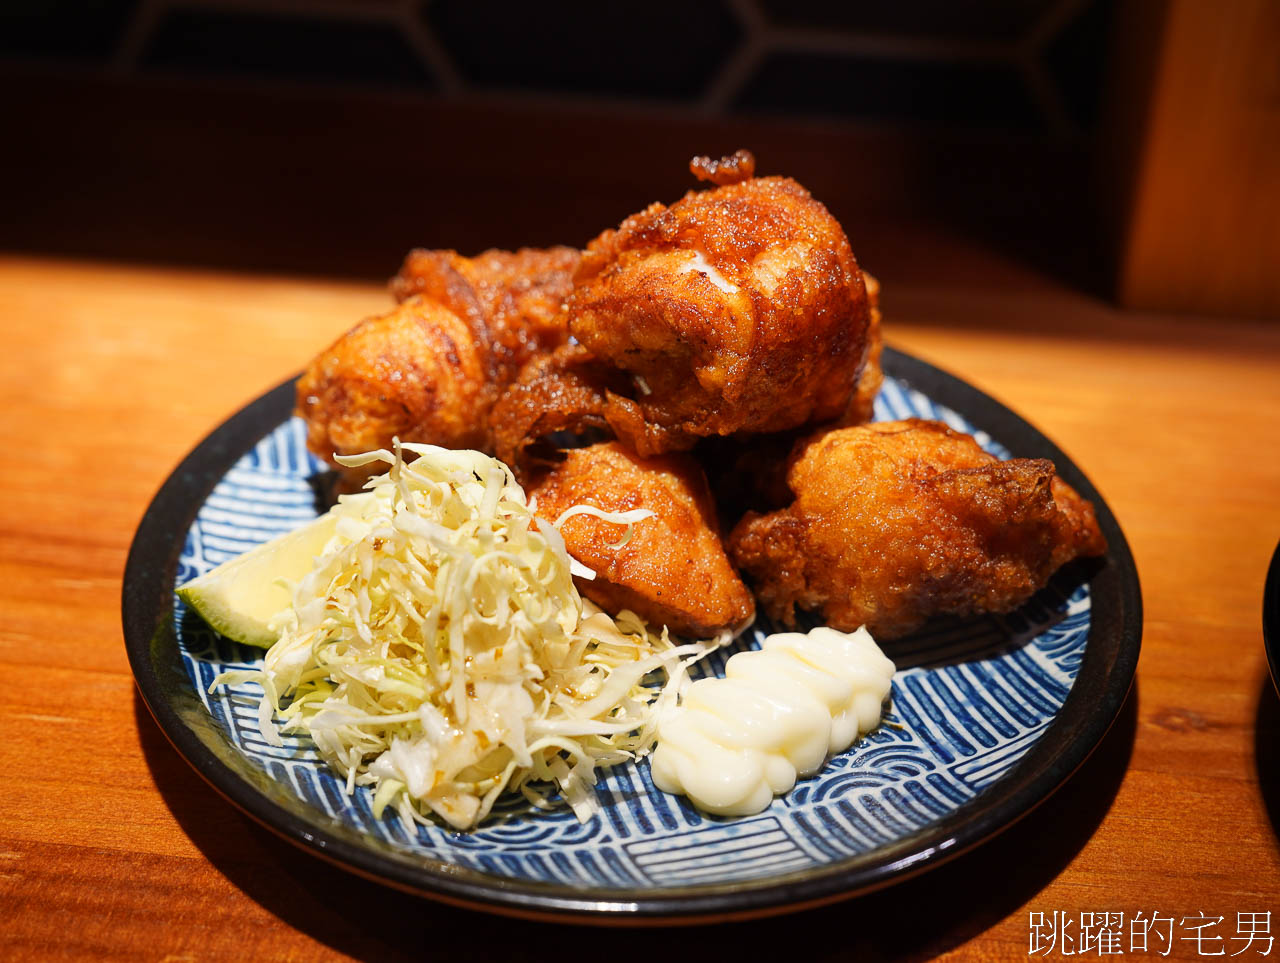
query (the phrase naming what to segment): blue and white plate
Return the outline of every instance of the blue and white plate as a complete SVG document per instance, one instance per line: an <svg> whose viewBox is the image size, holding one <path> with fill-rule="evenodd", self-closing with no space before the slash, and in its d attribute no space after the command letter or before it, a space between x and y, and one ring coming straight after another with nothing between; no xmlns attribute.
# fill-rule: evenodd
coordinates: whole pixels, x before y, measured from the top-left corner
<svg viewBox="0 0 1280 963"><path fill-rule="evenodd" d="M291 416L292 383L283 384L231 418L192 453L161 488L138 530L125 573L124 618L129 657L143 697L162 728L189 762L232 801L287 838L368 876L436 897L503 912L564 918L690 919L776 912L854 894L950 858L1000 830L1051 793L1083 761L1114 719L1132 680L1141 634L1141 601L1131 555L1115 520L1087 479L1047 439L991 398L916 359L888 349L876 418L933 417L972 434L994 454L1052 458L1064 478L1094 503L1110 548L1105 562L1064 572L1020 610L1008 616L949 621L884 648L899 667L885 724L753 818L714 818L654 788L646 762L614 767L598 787L601 812L582 824L568 811L532 812L517 798L495 807L495 816L471 834L436 826L407 830L391 812L375 820L367 788L348 796L305 737L271 747L257 734L256 707L262 691L253 683L206 691L218 672L259 662L262 652L222 639L175 599L173 587L317 514L313 477L324 468L306 449L304 426ZM761 624L734 648L708 659L703 671L717 673L735 648L754 645L771 627Z"/></svg>

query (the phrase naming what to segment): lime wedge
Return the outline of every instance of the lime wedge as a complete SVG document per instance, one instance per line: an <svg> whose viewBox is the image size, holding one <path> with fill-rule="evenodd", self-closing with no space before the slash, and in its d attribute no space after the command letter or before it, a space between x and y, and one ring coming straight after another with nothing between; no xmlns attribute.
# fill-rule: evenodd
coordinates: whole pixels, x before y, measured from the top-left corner
<svg viewBox="0 0 1280 963"><path fill-rule="evenodd" d="M277 641L279 635L268 627L272 618L292 604L291 592L280 580L296 583L313 570L315 560L335 533L340 515L353 513L355 499L350 499L297 529L279 536L248 551L187 582L177 589L177 594L219 633L237 642L267 648Z"/></svg>

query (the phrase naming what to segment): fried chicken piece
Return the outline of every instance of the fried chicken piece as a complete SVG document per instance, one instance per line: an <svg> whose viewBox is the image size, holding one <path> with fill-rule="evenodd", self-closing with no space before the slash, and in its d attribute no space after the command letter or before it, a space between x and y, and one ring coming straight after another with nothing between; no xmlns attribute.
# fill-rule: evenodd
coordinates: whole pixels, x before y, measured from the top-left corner
<svg viewBox="0 0 1280 963"><path fill-rule="evenodd" d="M629 397L613 397L610 423L640 454L690 447L696 438L744 431L769 432L836 418L844 411L864 361L869 308L862 275L839 223L794 180L768 176L687 195L669 208L657 203L592 241L584 255L567 308L570 333L595 357L629 373L634 387Z"/></svg>
<svg viewBox="0 0 1280 963"><path fill-rule="evenodd" d="M793 447L813 431L812 425L780 433L709 439L700 443L696 453L707 472L716 501L727 528L748 510L766 511L787 506L793 497L786 483L786 463ZM883 344L879 303L880 282L864 270L870 309L870 322L867 335L869 348L866 361L849 404L837 426L864 424L873 418L875 400L883 383L881 363Z"/></svg>
<svg viewBox="0 0 1280 963"><path fill-rule="evenodd" d="M521 475L527 470L525 451L547 436L562 431L581 433L607 428L606 413L610 393L625 384L625 375L597 361L579 345L568 344L547 355L532 359L522 371L518 379L495 404L490 417L490 431L496 456Z"/></svg>
<svg viewBox="0 0 1280 963"><path fill-rule="evenodd" d="M462 257L452 250L411 250L390 286L393 295L399 302L418 294L435 300L465 319L478 338L488 345L492 379L505 388L528 358L551 350L568 340L564 308L582 252L565 246L546 249L523 248L515 252L491 249L473 258Z"/></svg>
<svg viewBox="0 0 1280 963"><path fill-rule="evenodd" d="M604 419L617 436L641 456L689 448L701 437L775 431L838 419L847 407L864 362L869 309L863 277L842 229L826 209L790 178L766 177L688 194L670 207L657 203L593 240L583 256L567 306L569 332L594 359L625 374L624 381L593 402L584 417ZM536 374L543 379L555 373L544 369Z"/></svg>
<svg viewBox="0 0 1280 963"><path fill-rule="evenodd" d="M364 320L313 360L297 385L296 410L308 423L308 447L324 458L389 446L393 437L449 447L489 449L487 417L494 402L527 359L551 350L568 340L563 308L580 253L568 247L547 250L491 251L467 259L451 251L412 251L390 287L402 306L384 316Z"/></svg>
<svg viewBox="0 0 1280 963"><path fill-rule="evenodd" d="M750 513L737 524L729 539L731 556L754 586L760 604L772 619L793 626L797 608L820 611L830 626L849 632L864 624L877 637L894 638L915 630L933 615L1011 611L1038 590L1060 566L1075 558L1103 554L1107 548L1090 504L1056 476L1052 462L1042 459L996 460L969 437L938 422L911 420L837 429L816 436L794 456L787 477L796 500L788 508L765 515Z"/></svg>
<svg viewBox="0 0 1280 963"><path fill-rule="evenodd" d="M312 362L297 384L297 412L307 421L309 449L325 458L389 447L393 437L455 448L483 447L486 439L486 425L475 415L488 405L489 379L483 346L463 319L434 300L412 298L387 314L363 320Z"/></svg>
<svg viewBox="0 0 1280 963"><path fill-rule="evenodd" d="M767 511L784 507L794 499L786 483L786 471L789 454L798 442L812 434L813 426L778 433L714 438L701 442L695 452L707 473L723 524L728 528L748 510ZM883 383L881 316L878 300L880 285L874 277L864 271L870 307L867 359L849 403L837 426L864 424L873 418L875 400Z"/></svg>
<svg viewBox="0 0 1280 963"><path fill-rule="evenodd" d="M630 540L623 547L614 547L625 530L620 526L586 514L567 517L560 529L570 554L597 573L594 580L576 579L580 592L609 612L630 608L651 624L688 637L708 638L724 628L739 629L754 617L754 599L730 564L717 528L715 510L705 479L697 463L685 454L640 459L615 441L567 451L563 460L530 488L538 516L553 521L574 505L591 505L606 511L651 510L654 516L635 523Z"/></svg>

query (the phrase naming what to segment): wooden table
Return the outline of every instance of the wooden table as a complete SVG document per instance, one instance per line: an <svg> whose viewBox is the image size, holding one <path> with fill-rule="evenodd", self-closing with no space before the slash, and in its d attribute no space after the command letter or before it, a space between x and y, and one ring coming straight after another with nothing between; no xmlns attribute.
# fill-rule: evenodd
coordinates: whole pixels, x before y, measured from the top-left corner
<svg viewBox="0 0 1280 963"><path fill-rule="evenodd" d="M1260 623L1263 578L1280 533L1280 326L1123 314L958 238L944 260L908 243L883 269L890 342L952 371L1009 404L1060 443L1097 483L1129 538L1142 577L1146 622L1137 683L1118 721L1093 757L1050 801L994 841L940 869L877 894L791 917L631 936L478 916L365 883L277 839L219 798L172 750L135 693L121 638L120 579L133 531L154 492L182 456L225 416L293 371L353 321L387 303L377 286L12 258L0 260L0 316L3 320L0 513L0 957L26 959L548 959L761 958L779 951L818 959L1021 958L1028 952L1028 913L1107 912L1219 917L1227 953L1237 950L1238 912L1280 912L1280 707L1265 668ZM1180 928L1171 958L1198 958ZM925 263L944 265L928 282L917 280Z"/></svg>

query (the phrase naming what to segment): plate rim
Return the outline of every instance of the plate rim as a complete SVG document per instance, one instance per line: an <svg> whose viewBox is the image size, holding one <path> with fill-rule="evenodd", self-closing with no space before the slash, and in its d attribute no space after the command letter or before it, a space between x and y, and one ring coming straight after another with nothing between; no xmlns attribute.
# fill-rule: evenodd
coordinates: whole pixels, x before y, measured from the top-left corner
<svg viewBox="0 0 1280 963"><path fill-rule="evenodd" d="M1108 540L1107 563L1089 580L1093 604L1089 641L1072 689L1050 726L1012 770L948 815L889 845L822 866L755 881L646 889L605 889L492 876L427 857L397 859L299 817L254 787L205 745L167 697L152 643L171 625L172 588L185 535L211 490L240 456L291 415L296 376L286 379L225 419L185 456L153 497L136 530L125 567L121 600L126 651L141 699L176 751L220 794L260 824L303 849L366 878L456 905L517 916L594 924L695 923L789 912L859 895L904 879L969 851L1015 823L1050 796L1085 761L1118 716L1135 676L1143 625L1141 590L1132 554L1112 511L1083 472L1042 432L993 397L936 366L887 345L881 362L885 373L959 413L1018 456L1051 458L1065 481L1093 502L1101 530Z"/></svg>
<svg viewBox="0 0 1280 963"><path fill-rule="evenodd" d="M1273 686L1280 696L1280 543L1278 543L1270 560L1264 583L1262 622L1262 629L1264 649Z"/></svg>

